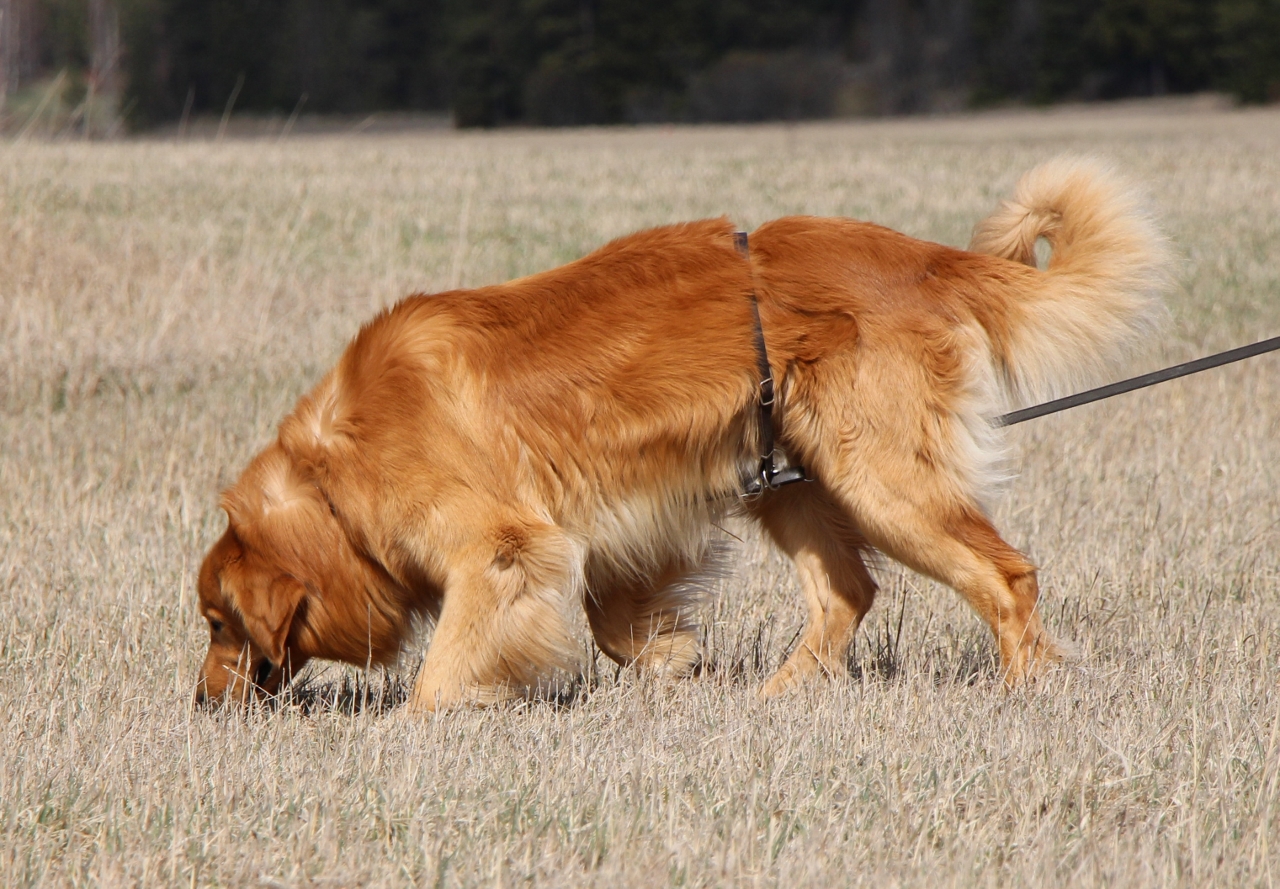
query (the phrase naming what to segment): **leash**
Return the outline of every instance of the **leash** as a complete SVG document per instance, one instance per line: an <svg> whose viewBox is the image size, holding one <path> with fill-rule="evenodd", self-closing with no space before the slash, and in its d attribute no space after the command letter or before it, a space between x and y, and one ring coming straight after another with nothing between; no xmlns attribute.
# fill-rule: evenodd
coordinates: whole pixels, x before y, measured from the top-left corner
<svg viewBox="0 0 1280 889"><path fill-rule="evenodd" d="M743 499L761 496L766 489L773 490L784 485L802 481L810 481L803 467L789 464L779 465L780 450L775 446L773 415L773 408L775 404L775 386L767 353L756 295L753 288L751 302L754 324L754 341L759 377L759 398L758 402L760 437L762 454L756 475L743 479ZM734 233L734 244L739 253L745 258L749 257L748 233L739 231Z"/></svg>
<svg viewBox="0 0 1280 889"><path fill-rule="evenodd" d="M995 419L995 425L1005 427L1164 382L1256 356L1280 349L1280 336L1233 349L1057 399L1034 406L1005 414Z"/></svg>

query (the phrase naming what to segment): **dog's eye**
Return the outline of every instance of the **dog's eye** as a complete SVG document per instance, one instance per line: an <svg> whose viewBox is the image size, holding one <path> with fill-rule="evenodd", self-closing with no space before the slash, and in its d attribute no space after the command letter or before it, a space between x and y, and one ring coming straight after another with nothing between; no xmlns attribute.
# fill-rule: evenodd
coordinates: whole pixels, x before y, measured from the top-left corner
<svg viewBox="0 0 1280 889"><path fill-rule="evenodd" d="M222 631L223 627L223 622L216 620L210 620L210 627L213 633L218 633Z"/></svg>

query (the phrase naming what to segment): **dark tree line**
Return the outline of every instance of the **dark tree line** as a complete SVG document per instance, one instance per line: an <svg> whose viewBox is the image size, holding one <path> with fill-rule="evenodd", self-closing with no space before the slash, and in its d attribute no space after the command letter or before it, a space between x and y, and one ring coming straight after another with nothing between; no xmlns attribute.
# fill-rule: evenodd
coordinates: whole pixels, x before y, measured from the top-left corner
<svg viewBox="0 0 1280 889"><path fill-rule="evenodd" d="M450 110L461 125L550 124L672 120L743 120L950 109L1003 101L1042 102L1210 90L1226 90L1247 101L1280 100L1280 0L0 0L0 39L1 69L18 71L5 23L26 28L17 45L28 69L89 63L105 21L118 22L122 103L139 124L223 110L234 95L236 110L289 112L303 103L307 111Z"/></svg>

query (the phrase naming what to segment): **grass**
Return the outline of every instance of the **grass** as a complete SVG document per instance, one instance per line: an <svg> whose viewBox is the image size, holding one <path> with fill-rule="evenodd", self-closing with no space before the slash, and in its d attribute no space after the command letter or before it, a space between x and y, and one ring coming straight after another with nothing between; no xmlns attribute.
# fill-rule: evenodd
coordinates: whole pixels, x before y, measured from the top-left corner
<svg viewBox="0 0 1280 889"><path fill-rule="evenodd" d="M956 245L1024 168L1066 150L1102 154L1143 185L1183 259L1167 337L1132 365L1135 372L1279 332L1280 113L1152 109L813 126L314 137L259 142L6 143L0 185L0 885L583 885L1263 886L1280 878L1280 371L1274 355L1011 429L1023 473L994 508L1000 528L1041 565L1048 626L1080 647L1082 658L1022 694L1001 691L986 634L953 592L884 564L881 597L859 635L849 675L764 704L755 690L785 655L803 618L790 569L746 530L733 527L736 570L706 603L706 667L697 679L656 685L588 654L585 676L560 700L414 719L398 708L417 661L387 674L330 668L312 673L280 706L211 715L188 708L206 633L194 607L193 570L224 524L215 499L367 316L407 292L497 281L560 263L639 226L725 213L746 227L789 212L854 215Z"/></svg>

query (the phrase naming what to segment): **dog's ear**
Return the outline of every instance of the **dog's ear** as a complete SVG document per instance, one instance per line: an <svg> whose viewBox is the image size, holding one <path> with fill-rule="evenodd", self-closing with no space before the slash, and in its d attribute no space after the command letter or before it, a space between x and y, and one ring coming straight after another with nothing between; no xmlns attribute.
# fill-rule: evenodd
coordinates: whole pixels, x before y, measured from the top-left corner
<svg viewBox="0 0 1280 889"><path fill-rule="evenodd" d="M271 662L278 666L284 663L286 644L293 620L306 592L305 586L292 577L286 575L275 578L251 603L241 600L239 609L249 636L258 644Z"/></svg>

